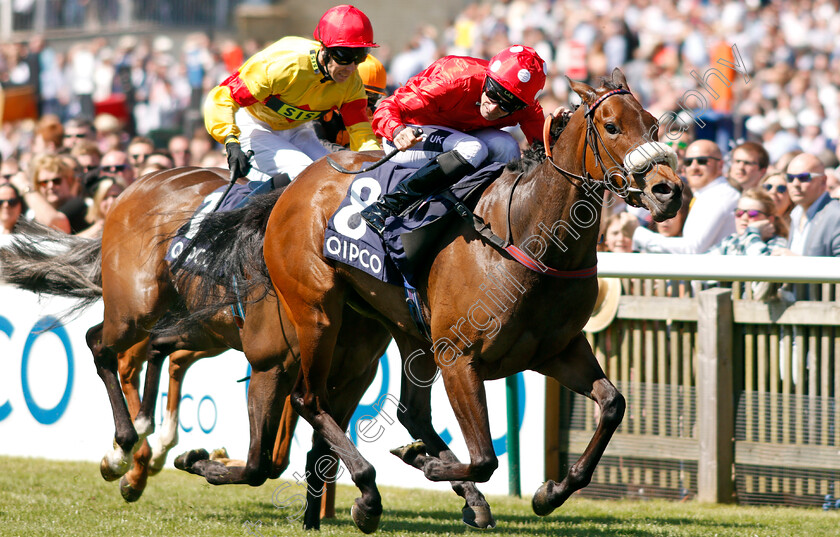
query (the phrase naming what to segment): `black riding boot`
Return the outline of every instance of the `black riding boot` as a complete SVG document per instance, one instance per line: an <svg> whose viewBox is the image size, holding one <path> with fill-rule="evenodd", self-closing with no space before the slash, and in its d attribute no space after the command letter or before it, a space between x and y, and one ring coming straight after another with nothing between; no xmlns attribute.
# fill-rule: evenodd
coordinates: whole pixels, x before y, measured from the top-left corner
<svg viewBox="0 0 840 537"><path fill-rule="evenodd" d="M393 191L382 196L378 201L361 211L361 216L375 232L381 235L387 217L398 215L409 207L416 201L423 198L441 188L452 185L475 168L452 149L437 156L419 169L412 175L397 184Z"/></svg>

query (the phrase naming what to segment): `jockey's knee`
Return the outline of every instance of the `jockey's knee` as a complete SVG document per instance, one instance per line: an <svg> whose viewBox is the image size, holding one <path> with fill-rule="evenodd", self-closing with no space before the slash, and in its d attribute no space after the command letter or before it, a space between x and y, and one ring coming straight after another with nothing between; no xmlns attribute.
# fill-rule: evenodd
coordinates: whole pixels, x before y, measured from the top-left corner
<svg viewBox="0 0 840 537"><path fill-rule="evenodd" d="M506 133L499 133L504 135L494 136L490 140L485 140L488 147L490 162L509 162L520 157L521 154L518 142L513 137Z"/></svg>
<svg viewBox="0 0 840 537"><path fill-rule="evenodd" d="M455 144L452 150L460 155L464 160L468 162L476 168L480 166L482 162L486 159L489 153L488 148L483 142L475 138L462 140Z"/></svg>

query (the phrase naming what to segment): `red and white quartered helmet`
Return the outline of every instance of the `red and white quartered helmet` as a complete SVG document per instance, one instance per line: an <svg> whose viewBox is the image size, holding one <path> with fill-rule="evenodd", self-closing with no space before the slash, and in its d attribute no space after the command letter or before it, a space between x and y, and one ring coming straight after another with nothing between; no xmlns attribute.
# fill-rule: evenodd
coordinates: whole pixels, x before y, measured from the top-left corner
<svg viewBox="0 0 840 537"><path fill-rule="evenodd" d="M535 102L537 93L543 89L546 81L547 66L543 60L532 47L521 45L513 45L496 54L490 61L486 70L487 75L529 106Z"/></svg>
<svg viewBox="0 0 840 537"><path fill-rule="evenodd" d="M326 47L346 47L350 48L371 47L379 47L373 40L373 30L370 20L362 11L351 5L338 5L325 12L313 33L314 38L319 41Z"/></svg>

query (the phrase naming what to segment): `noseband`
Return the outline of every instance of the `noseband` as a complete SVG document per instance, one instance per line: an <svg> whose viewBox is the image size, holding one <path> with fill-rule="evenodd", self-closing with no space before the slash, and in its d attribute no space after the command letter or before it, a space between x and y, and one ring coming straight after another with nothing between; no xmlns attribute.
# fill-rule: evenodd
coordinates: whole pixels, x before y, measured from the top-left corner
<svg viewBox="0 0 840 537"><path fill-rule="evenodd" d="M608 188L608 178L617 174L623 180L625 188L609 189L620 197L625 198L632 193L642 194L643 190L639 188L631 187L628 178L629 173L623 164L614 157L605 144L600 134L595 127L593 119L595 110L608 98L615 95L632 94L628 90L621 88L605 93L591 105L585 104L586 131L582 164L585 175L577 175L558 166L551 157L549 134L551 117L547 118L546 127L544 131L544 145L547 159L558 172L568 179L575 179L586 185L594 184ZM595 180L587 171L586 162L587 148L591 148L596 162L601 169L604 177L602 180ZM599 145L603 148L605 153L614 164L612 168L607 168L600 154ZM637 181L643 181L642 177L637 177ZM584 188L589 192L589 188Z"/></svg>

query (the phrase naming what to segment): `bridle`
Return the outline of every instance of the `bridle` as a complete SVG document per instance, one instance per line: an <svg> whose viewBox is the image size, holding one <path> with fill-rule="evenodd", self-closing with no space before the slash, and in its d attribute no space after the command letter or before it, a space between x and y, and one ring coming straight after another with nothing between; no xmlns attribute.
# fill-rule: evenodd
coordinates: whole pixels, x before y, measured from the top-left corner
<svg viewBox="0 0 840 537"><path fill-rule="evenodd" d="M590 105L584 103L584 116L586 120L586 133L584 143L583 160L582 165L584 175L579 175L562 168L553 161L551 153L550 134L550 124L553 116L547 117L544 132L544 138L545 154L547 159L556 170L574 185L588 192L592 191L591 185L607 188L624 199L631 193L643 195L643 188L631 187L628 178L629 173L621 162L614 157L607 147L602 137L596 128L593 120L595 110L611 96L626 94L632 94L628 90L621 88L607 92ZM586 164L587 148L591 149L597 164L602 171L603 179L597 180L592 177L587 170ZM616 175L619 177L625 187L619 188L617 183L614 188L610 188L608 178ZM606 166L599 150L599 146L603 148L604 152L614 165L611 169ZM637 181L643 181L641 174L637 174ZM582 183L577 185L573 180Z"/></svg>

